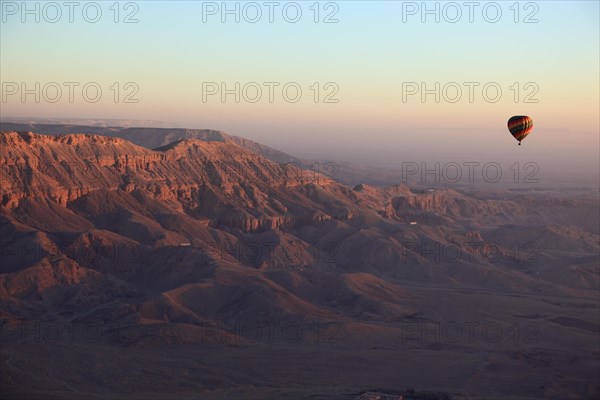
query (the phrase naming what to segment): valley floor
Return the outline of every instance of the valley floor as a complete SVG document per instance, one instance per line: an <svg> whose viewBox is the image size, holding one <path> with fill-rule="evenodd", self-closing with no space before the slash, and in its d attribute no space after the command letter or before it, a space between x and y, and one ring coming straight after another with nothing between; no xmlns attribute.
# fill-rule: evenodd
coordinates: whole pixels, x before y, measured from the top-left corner
<svg viewBox="0 0 600 400"><path fill-rule="evenodd" d="M114 343L65 337L55 340L32 329L25 340L17 334L4 332L5 342L2 347L2 398L14 399L360 399L364 392L399 393L413 387L417 391L445 393L455 399L598 399L600 364L597 344L599 300L591 291L589 298L563 296L487 293L463 289L447 290L412 287L420 309L427 310L427 319L418 316L375 320L363 315L353 320L322 322L316 325L305 321L286 325L287 333L278 330L282 324L260 325L263 334L258 338L256 330L242 329L249 341L240 341L232 337L218 337L215 332L202 336L205 340L192 344L169 344L167 337L139 333L133 341L130 333L125 333Z"/></svg>

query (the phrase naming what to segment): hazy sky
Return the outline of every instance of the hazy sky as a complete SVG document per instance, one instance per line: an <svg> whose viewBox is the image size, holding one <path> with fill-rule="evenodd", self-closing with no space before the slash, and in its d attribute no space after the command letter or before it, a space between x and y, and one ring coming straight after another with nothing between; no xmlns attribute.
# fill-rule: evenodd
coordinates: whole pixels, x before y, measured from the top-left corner
<svg viewBox="0 0 600 400"><path fill-rule="evenodd" d="M2 117L115 118L160 120L191 128L216 128L287 150L300 152L357 151L385 154L427 151L444 155L497 153L500 158L512 157L517 150L529 156L591 163L597 167L599 139L599 1L465 2L342 1L338 2L173 2L152 1L132 2L79 2L72 11L60 1L56 3L28 2L29 14L24 12L22 2L2 1L1 49ZM519 149L505 128L508 116L527 114L534 119L535 129ZM32 93L21 98L23 83L34 92L39 81L39 104ZM103 91L97 102L86 101L81 89L87 84L88 99L94 99L97 86ZM233 92L221 101L222 84ZM72 101L66 82L74 82ZM63 96L53 104L59 85ZM223 14L224 6L237 13ZM236 81L240 102L235 103ZM423 99L422 89L431 90ZM327 96L336 103L324 103ZM125 17L138 22L124 23Z"/></svg>

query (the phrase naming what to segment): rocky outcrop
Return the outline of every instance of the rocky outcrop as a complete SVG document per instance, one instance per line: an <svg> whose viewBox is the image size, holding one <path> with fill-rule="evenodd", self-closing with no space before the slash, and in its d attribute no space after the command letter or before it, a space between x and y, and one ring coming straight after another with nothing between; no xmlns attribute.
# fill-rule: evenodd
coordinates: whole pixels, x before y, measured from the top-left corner
<svg viewBox="0 0 600 400"><path fill-rule="evenodd" d="M229 141L181 140L154 150L145 149L119 138L82 134L55 136L40 135L29 132L7 132L0 135L0 144L3 149L0 163L3 179L1 204L8 208L18 208L23 198L54 202L66 208L71 203L97 190L121 191L138 194L151 200L163 202L181 212L186 212L211 220L213 225L251 231L277 228L283 225L292 225L311 216L314 212L305 204L309 203L325 215L333 214L337 218L350 218L353 212L340 213L339 207L331 206L355 200L355 194L325 176L290 165L274 163ZM320 194L307 203L305 196L312 197L316 191Z"/></svg>

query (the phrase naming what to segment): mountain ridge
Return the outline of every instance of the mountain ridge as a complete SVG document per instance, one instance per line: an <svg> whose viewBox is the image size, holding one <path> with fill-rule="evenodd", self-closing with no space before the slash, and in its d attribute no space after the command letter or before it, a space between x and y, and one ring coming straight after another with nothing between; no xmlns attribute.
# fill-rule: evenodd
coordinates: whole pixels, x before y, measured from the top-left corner
<svg viewBox="0 0 600 400"><path fill-rule="evenodd" d="M104 127L81 125L44 124L4 122L0 122L0 131L24 131L52 135L59 135L71 133L83 133L114 137L120 137L140 146L151 149L167 145L172 142L183 139L197 139L207 141L232 141L245 148L258 153L275 162L282 163L292 163L300 166L304 163L299 159L251 140L227 134L219 130L207 129L163 128L137 127Z"/></svg>

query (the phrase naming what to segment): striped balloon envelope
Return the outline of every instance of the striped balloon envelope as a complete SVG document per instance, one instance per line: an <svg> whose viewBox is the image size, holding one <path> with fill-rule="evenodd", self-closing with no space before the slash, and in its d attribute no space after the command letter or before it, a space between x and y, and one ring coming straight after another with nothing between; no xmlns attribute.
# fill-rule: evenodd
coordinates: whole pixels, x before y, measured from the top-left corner
<svg viewBox="0 0 600 400"><path fill-rule="evenodd" d="M533 127L533 120L528 116L512 116L508 121L508 128L510 132L513 136L519 143L521 146L521 141L532 131Z"/></svg>

